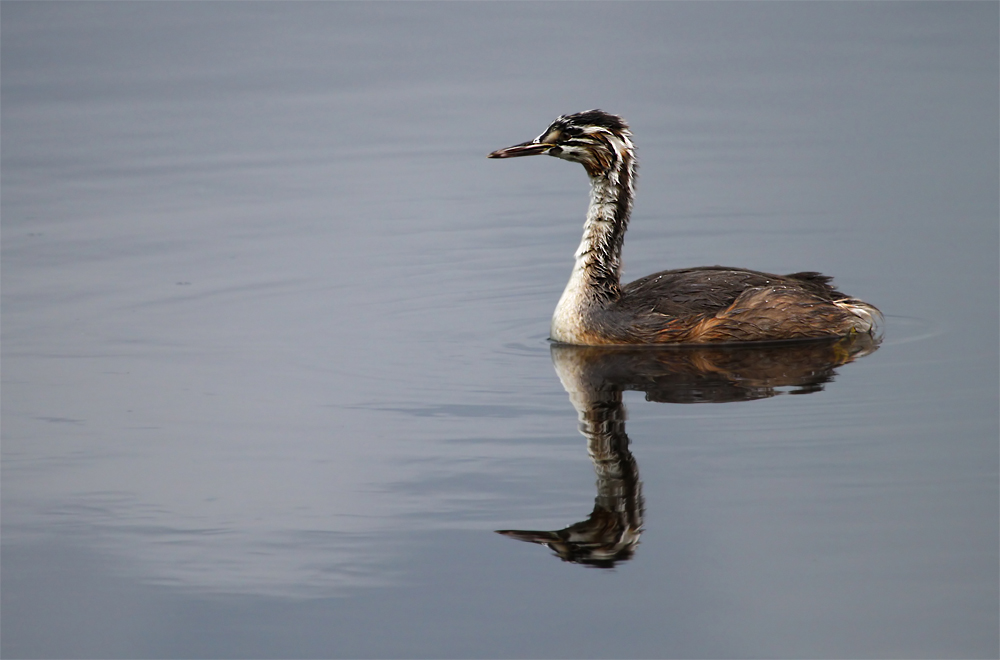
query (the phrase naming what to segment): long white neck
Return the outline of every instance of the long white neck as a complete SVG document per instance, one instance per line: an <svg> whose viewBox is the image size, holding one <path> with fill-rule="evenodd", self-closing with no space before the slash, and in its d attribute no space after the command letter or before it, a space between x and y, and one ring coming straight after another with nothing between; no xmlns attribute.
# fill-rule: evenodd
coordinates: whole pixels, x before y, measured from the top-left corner
<svg viewBox="0 0 1000 660"><path fill-rule="evenodd" d="M617 300L620 294L621 250L631 211L635 170L631 149L623 150L615 168L608 172L591 176L591 196L581 242L575 253L575 263L568 283L560 299L552 319L551 336L553 340L569 343L586 343L588 312Z"/></svg>

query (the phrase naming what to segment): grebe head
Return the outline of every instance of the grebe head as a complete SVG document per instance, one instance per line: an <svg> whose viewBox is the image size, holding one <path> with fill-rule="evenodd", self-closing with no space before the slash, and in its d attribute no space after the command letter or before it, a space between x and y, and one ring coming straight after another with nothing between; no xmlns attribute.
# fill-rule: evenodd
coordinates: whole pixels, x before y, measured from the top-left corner
<svg viewBox="0 0 1000 660"><path fill-rule="evenodd" d="M488 158L506 158L544 154L583 164L591 177L607 176L622 165L626 159L631 160L634 147L628 125L621 117L595 109L584 112L560 116L540 135L533 140L489 153Z"/></svg>

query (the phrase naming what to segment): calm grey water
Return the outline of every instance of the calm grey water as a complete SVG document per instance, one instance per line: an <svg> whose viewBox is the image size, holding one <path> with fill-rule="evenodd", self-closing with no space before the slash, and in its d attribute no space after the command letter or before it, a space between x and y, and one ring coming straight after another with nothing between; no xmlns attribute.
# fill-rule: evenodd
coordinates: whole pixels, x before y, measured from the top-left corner
<svg viewBox="0 0 1000 660"><path fill-rule="evenodd" d="M998 643L998 7L997 3L651 4L4 3L2 11L2 655L12 657L998 657ZM556 115L594 107L623 114L633 126L641 158L639 196L624 254L629 279L668 267L721 264L781 272L819 270L886 312L885 340L878 349L830 357L696 356L703 366L631 364L550 352L547 322L569 272L587 201L583 169L549 158L489 162L486 152L536 136ZM596 503L632 520L633 543L602 569L494 531L557 530L589 519ZM607 389L610 439L582 426L567 389L585 414L590 384L574 386L567 363ZM604 441L613 471L599 477L589 453Z"/></svg>

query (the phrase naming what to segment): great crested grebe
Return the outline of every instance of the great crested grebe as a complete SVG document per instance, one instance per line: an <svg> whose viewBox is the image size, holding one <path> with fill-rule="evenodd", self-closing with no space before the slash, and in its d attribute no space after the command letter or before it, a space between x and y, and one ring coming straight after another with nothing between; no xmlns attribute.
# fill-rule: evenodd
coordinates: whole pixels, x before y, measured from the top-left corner
<svg viewBox="0 0 1000 660"><path fill-rule="evenodd" d="M552 318L551 337L556 342L585 345L776 341L844 336L859 332L874 333L882 314L872 305L846 296L829 285L832 279L812 271L781 275L716 266L658 272L625 285L620 284L621 252L632 206L637 166L629 127L622 118L597 109L559 117L536 139L492 152L488 158L506 158L544 154L583 164L591 181L591 196L581 244L575 254L575 266Z"/></svg>

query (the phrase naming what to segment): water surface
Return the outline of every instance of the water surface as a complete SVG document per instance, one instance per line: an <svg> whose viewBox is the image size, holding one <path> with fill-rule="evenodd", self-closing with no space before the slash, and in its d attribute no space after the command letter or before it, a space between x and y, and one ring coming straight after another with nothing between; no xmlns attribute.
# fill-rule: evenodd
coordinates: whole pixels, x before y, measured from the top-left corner
<svg viewBox="0 0 1000 660"><path fill-rule="evenodd" d="M997 657L998 649L998 59L997 4L276 4L4 3L2 30L2 502L2 654L10 657ZM554 159L486 160L488 151L536 136L557 115L594 106L627 116L640 149L639 195L625 248L626 278L670 267L721 264L779 272L819 270L886 312L886 340L875 350L796 358L779 378L754 357L699 359L739 378L709 378L685 360L583 368L614 391L604 477L590 456L602 440L580 435L580 403L546 340L549 316L566 280L586 206L586 181L581 168ZM629 551L595 567L494 531L554 531L586 520L603 505L628 513Z"/></svg>

